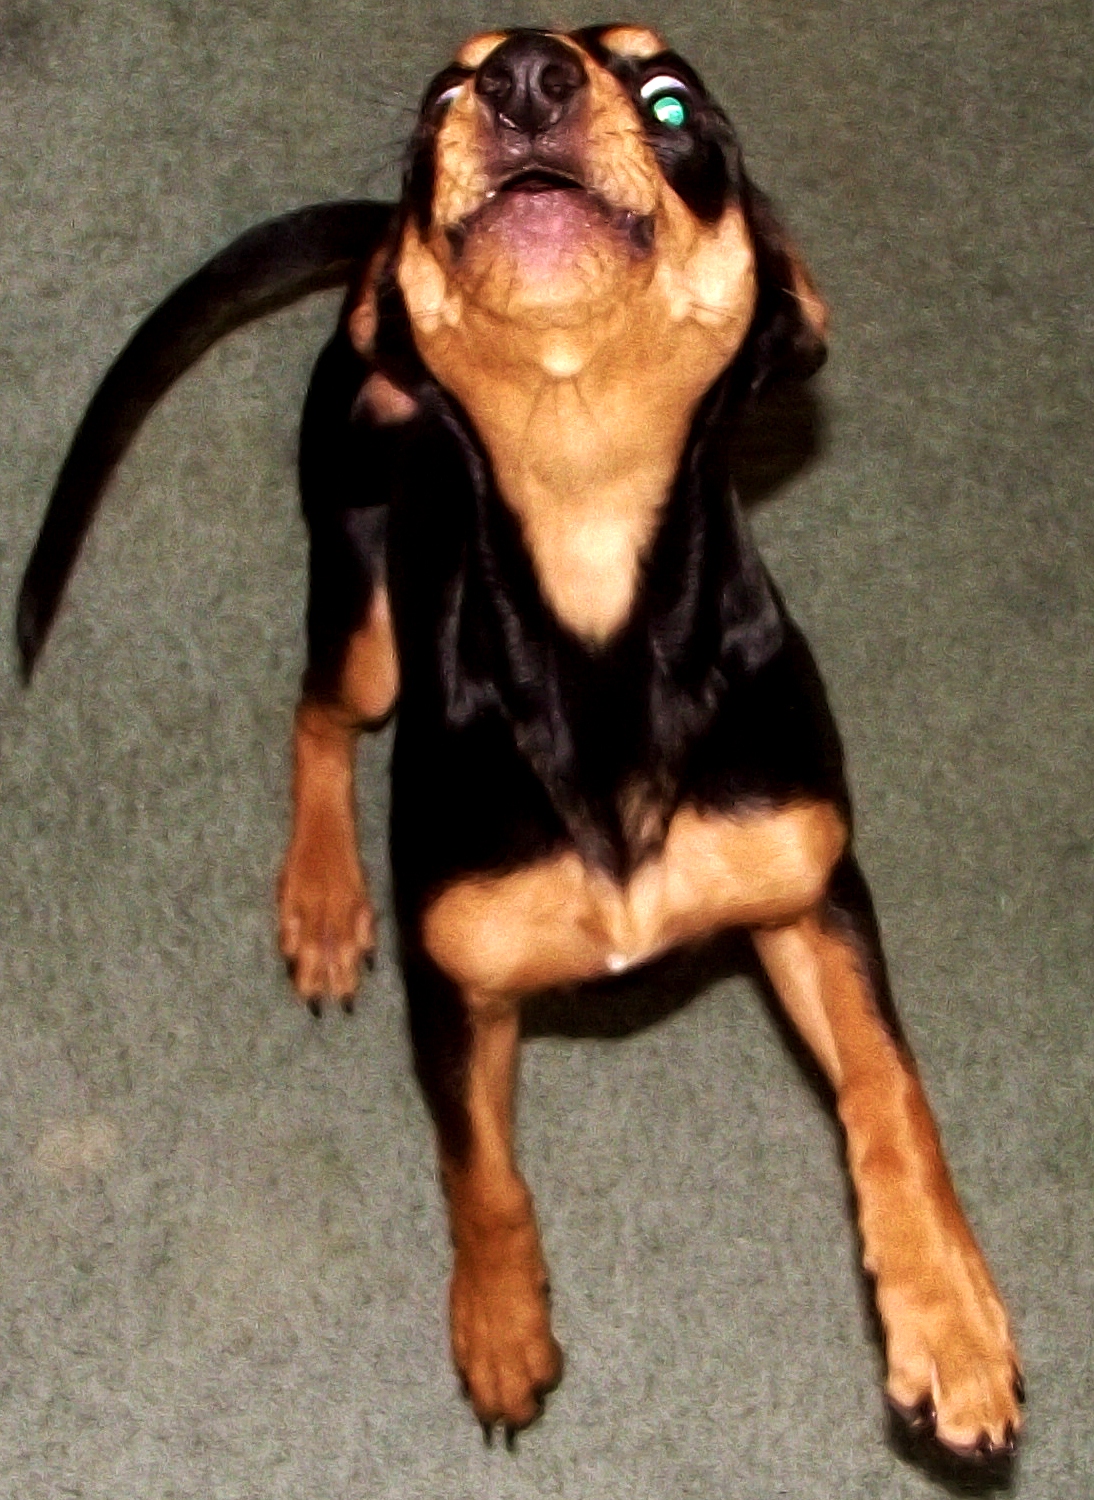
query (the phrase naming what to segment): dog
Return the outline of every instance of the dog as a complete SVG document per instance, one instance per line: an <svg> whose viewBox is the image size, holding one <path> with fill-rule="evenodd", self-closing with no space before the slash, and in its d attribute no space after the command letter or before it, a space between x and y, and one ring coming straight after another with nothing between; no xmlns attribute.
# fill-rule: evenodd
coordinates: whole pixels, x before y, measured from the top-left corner
<svg viewBox="0 0 1094 1500"><path fill-rule="evenodd" d="M869 892L851 851L851 814L839 740L814 661L757 554L729 485L727 426L736 409L775 379L806 379L824 359L827 310L797 250L744 168L732 128L691 67L650 30L622 24L564 33L527 29L473 36L428 86L409 148L401 203L320 204L253 230L209 262L144 323L107 375L73 441L23 582L16 634L29 680L104 484L143 417L168 384L225 331L321 286L347 287L340 324L316 365L303 413L298 469L310 543L307 664L294 726L293 821L278 893L280 945L302 1004L349 1008L374 944L374 915L357 849L353 784L356 737L398 710L392 765L391 859L414 1061L435 1126L454 1251L449 1314L454 1363L482 1428L512 1434L535 1420L562 1372L531 1195L513 1157L512 1122L522 1000L622 971L734 928L748 932L774 992L832 1088L856 1199L864 1268L875 1288L892 1412L962 1461L1006 1459L1021 1427L1022 1378L1005 1310L954 1193L923 1089L894 1011Z"/></svg>

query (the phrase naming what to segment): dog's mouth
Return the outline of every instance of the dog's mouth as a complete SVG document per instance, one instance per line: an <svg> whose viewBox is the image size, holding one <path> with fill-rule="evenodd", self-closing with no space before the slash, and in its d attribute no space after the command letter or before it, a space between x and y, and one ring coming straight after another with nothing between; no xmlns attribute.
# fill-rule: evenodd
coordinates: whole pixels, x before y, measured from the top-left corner
<svg viewBox="0 0 1094 1500"><path fill-rule="evenodd" d="M585 193L584 185L574 176L563 171L539 167L526 167L512 174L504 180L491 196L501 193L520 194L537 194L555 191Z"/></svg>
<svg viewBox="0 0 1094 1500"><path fill-rule="evenodd" d="M654 237L654 216L615 206L601 194L587 187L576 173L551 165L526 164L504 176L486 192L481 204L445 232L454 259L459 262L471 240L485 235L495 244L503 240L518 252L525 250L541 254L576 249L594 235L615 237L629 254L643 258L652 252Z"/></svg>

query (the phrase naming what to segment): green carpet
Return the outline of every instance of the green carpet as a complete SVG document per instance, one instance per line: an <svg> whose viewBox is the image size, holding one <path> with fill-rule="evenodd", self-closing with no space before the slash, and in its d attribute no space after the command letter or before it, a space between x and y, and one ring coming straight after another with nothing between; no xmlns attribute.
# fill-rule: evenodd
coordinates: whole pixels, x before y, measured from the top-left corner
<svg viewBox="0 0 1094 1500"><path fill-rule="evenodd" d="M485 1450L448 1368L443 1321L447 1253L425 1117L409 1074L389 922L379 969L356 1017L315 1024L292 1007L273 941L271 893L285 833L288 725L302 656L304 541L292 487L295 422L308 372L337 304L322 299L229 340L164 401L114 484L31 692L17 687L10 651L0 667L0 1195L0 1494L24 1500L502 1500L773 1500L894 1500L939 1493L885 1446L877 1349L863 1304L835 1129L747 982L721 982L658 1024L620 1040L536 1039L525 1052L521 1154L538 1199L569 1369L544 1421L510 1454ZM1014 1313L1029 1379L1029 1436L1013 1491L1024 1500L1079 1500L1094 1492L1092 1031L1094 599L1091 32L1088 0L678 4L636 7L695 62L734 116L756 177L781 203L834 310L833 356L820 382L818 450L753 508L765 554L820 657L845 732L863 857L882 916L895 983L964 1199ZM391 192L419 87L465 33L487 26L611 19L580 4L397 8L342 0L0 0L0 596L5 624L58 461L90 390L139 317L209 252L256 218L325 196ZM365 836L382 905L385 742L362 754Z"/></svg>

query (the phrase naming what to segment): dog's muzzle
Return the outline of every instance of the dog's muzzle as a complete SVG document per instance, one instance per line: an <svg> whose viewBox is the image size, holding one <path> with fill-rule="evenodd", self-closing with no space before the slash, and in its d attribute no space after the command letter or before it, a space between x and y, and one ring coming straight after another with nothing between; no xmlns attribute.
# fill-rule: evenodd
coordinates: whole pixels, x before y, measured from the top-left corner
<svg viewBox="0 0 1094 1500"><path fill-rule="evenodd" d="M588 82L585 66L576 52L553 36L530 31L520 31L511 36L491 53L479 70L475 80L475 92L492 112L499 126L532 140L559 126L575 108Z"/></svg>

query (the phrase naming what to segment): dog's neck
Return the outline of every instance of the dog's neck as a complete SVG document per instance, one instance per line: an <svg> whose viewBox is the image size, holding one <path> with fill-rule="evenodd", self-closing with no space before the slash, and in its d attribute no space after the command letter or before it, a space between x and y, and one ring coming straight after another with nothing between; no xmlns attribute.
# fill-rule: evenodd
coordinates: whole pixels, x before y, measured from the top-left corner
<svg viewBox="0 0 1094 1500"><path fill-rule="evenodd" d="M624 325L605 334L596 356L585 362L571 341L547 337L538 351L541 360L485 373L479 367L473 380L445 382L465 407L490 458L499 493L518 517L544 598L561 621L580 636L605 642L627 619L634 596L640 561L647 549L684 448L691 412L680 400L666 399L653 370L659 354L645 351L633 328ZM470 364L478 330L473 315L463 323L457 342L460 361ZM565 357L568 373L559 373Z"/></svg>
<svg viewBox="0 0 1094 1500"><path fill-rule="evenodd" d="M756 299L747 237L734 216L703 235L682 224L689 239L678 254L612 278L608 295L573 308L552 308L513 318L445 271L439 258L411 231L404 242L398 273L416 342L427 367L466 409L492 464L500 494L518 517L544 599L563 623L581 637L603 644L624 624L632 608L641 567L684 450L692 417L701 396L737 351Z"/></svg>

